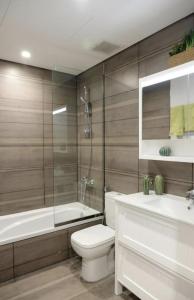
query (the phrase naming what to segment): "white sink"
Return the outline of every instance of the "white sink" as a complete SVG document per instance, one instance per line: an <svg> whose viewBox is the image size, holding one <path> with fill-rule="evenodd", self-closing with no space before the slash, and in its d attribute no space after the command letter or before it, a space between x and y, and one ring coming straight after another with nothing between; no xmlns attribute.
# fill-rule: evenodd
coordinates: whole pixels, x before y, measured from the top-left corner
<svg viewBox="0 0 194 300"><path fill-rule="evenodd" d="M120 201L125 203L126 204L150 211L168 217L187 223L192 224L194 225L194 206L191 206L191 208L189 211L188 208L189 203L184 197L174 196L176 195L165 194L160 196L156 194L152 191L150 195L145 195L142 193L138 193L125 196L121 197Z"/></svg>
<svg viewBox="0 0 194 300"><path fill-rule="evenodd" d="M188 203L187 204L185 199L185 202L178 200L177 202L177 199L173 199L169 197L161 196L160 198L158 197L153 200L144 201L146 205L150 205L152 207L160 210L161 211L171 212L173 213L178 212L176 211L182 212L183 209L187 209Z"/></svg>

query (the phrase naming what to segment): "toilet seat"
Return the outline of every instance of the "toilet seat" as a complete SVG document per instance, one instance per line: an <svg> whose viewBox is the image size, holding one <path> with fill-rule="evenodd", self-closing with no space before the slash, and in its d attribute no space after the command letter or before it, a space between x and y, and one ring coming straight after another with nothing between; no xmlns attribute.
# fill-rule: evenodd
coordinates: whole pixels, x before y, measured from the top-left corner
<svg viewBox="0 0 194 300"><path fill-rule="evenodd" d="M80 246L80 247L89 249L90 248L94 248L102 245L112 241L114 244L115 234L114 230L107 226L101 225L103 224L99 224L94 226L93 226L79 231L74 233L73 234L71 238L72 242L73 242Z"/></svg>

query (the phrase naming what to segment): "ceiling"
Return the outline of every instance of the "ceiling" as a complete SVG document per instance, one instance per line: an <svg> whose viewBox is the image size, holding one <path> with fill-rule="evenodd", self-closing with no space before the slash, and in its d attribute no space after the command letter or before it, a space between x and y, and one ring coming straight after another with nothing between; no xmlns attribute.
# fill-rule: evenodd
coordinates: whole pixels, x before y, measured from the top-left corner
<svg viewBox="0 0 194 300"><path fill-rule="evenodd" d="M127 47L148 36L174 22L194 12L194 0L84 0L0 0L0 58L7 60L24 63L49 69L57 70L73 74L77 74L100 62ZM31 59L25 59L21 57L21 50L27 50L31 52ZM107 48L108 44L101 42L107 42L113 44L111 48ZM102 51L102 48L107 51Z"/></svg>

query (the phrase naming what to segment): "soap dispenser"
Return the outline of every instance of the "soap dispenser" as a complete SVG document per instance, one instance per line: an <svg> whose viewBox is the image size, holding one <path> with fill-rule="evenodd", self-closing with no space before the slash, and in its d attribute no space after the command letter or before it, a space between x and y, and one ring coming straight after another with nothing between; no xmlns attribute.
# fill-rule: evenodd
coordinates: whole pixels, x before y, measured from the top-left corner
<svg viewBox="0 0 194 300"><path fill-rule="evenodd" d="M155 193L158 195L162 195L164 192L164 177L161 175L157 175L155 178L154 185Z"/></svg>

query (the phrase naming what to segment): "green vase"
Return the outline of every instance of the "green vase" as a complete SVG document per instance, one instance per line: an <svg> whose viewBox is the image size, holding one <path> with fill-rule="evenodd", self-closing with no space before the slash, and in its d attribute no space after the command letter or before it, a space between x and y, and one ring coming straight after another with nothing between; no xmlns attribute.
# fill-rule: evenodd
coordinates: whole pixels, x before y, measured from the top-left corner
<svg viewBox="0 0 194 300"><path fill-rule="evenodd" d="M162 195L164 192L164 179L162 175L157 175L155 178L154 185L155 193L158 195Z"/></svg>
<svg viewBox="0 0 194 300"><path fill-rule="evenodd" d="M149 195L150 185L150 176L146 175L145 177L144 175L143 182L143 189L144 195Z"/></svg>

